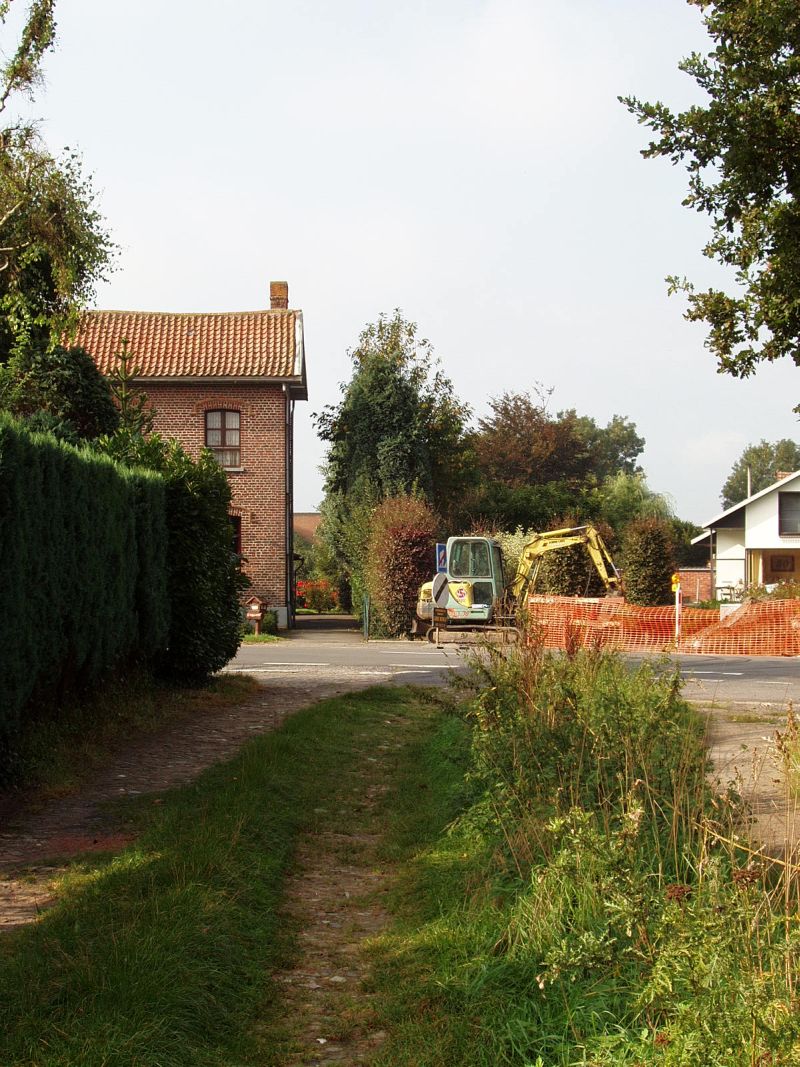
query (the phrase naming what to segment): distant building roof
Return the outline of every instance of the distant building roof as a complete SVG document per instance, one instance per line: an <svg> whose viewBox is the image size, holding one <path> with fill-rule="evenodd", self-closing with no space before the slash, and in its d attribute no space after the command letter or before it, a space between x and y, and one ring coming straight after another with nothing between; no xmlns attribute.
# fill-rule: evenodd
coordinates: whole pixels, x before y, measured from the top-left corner
<svg viewBox="0 0 800 1067"><path fill-rule="evenodd" d="M293 518L293 525L294 533L310 541L313 541L317 533L318 528L322 520L322 516L319 512L305 513L301 513L295 512Z"/></svg>
<svg viewBox="0 0 800 1067"><path fill-rule="evenodd" d="M124 339L143 380L162 379L190 379L273 380L287 383L296 398L307 399L302 312L288 309L271 309L248 312L183 314L123 311L91 311L81 316L73 343L87 349L103 374L111 372Z"/></svg>

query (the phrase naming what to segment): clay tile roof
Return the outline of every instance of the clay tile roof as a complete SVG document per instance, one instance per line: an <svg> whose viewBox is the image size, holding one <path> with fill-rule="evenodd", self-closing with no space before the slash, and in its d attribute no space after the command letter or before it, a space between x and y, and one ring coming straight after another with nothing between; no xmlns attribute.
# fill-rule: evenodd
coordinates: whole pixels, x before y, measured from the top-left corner
<svg viewBox="0 0 800 1067"><path fill-rule="evenodd" d="M292 310L263 310L254 312L182 314L116 311L91 311L81 316L73 343L87 349L103 374L109 372L124 339L143 378L227 377L292 379L304 389L305 374L302 347L302 314Z"/></svg>

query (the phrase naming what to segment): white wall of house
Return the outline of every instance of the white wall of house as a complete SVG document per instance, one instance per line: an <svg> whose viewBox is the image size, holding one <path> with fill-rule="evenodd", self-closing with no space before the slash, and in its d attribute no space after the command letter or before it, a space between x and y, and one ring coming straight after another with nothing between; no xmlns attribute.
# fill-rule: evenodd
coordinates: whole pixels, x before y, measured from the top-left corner
<svg viewBox="0 0 800 1067"><path fill-rule="evenodd" d="M800 534L784 535L780 534L780 493L800 494L800 472L796 472L719 518L743 523L740 528L714 528L713 519L708 528L715 530L715 573L714 582L717 588L755 582L767 584L800 579ZM790 524L796 521L796 510L791 506L784 509L785 521Z"/></svg>
<svg viewBox="0 0 800 1067"><path fill-rule="evenodd" d="M775 549L800 547L800 537L788 537L779 535L778 491L776 490L752 502L744 509L746 518L746 547L753 549Z"/></svg>
<svg viewBox="0 0 800 1067"><path fill-rule="evenodd" d="M745 528L723 528L716 531L715 583L717 587L730 585L734 586L745 581Z"/></svg>

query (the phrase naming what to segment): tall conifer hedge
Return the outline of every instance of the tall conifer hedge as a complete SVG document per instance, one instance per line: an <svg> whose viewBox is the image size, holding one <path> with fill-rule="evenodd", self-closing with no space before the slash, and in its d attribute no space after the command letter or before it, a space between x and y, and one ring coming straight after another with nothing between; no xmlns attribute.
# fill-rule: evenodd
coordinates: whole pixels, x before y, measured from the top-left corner
<svg viewBox="0 0 800 1067"><path fill-rule="evenodd" d="M168 558L165 489L162 477L148 471L122 468L109 459L59 442L50 436L28 433L6 415L0 414L0 589L4 603L0 615L0 776L13 760L14 743L24 709L36 694L56 698L67 689L93 684L108 669L133 657L152 657L166 646L169 631Z"/></svg>

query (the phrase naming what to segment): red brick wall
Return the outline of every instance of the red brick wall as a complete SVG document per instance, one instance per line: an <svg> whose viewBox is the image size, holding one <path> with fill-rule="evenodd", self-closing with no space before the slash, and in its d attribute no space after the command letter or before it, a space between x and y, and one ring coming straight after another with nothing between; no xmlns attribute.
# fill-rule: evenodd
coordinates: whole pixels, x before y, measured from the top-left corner
<svg viewBox="0 0 800 1067"><path fill-rule="evenodd" d="M709 600L713 597L711 569L706 568L685 568L679 568L681 579L681 589L684 602Z"/></svg>
<svg viewBox="0 0 800 1067"><path fill-rule="evenodd" d="M144 386L150 403L156 410L154 429L165 436L177 438L190 454L196 457L204 444L205 412L211 409L239 410L240 414L241 471L227 471L232 493L232 513L241 517L242 552L246 559L245 570L252 584L244 596L258 595L271 607L287 607L286 576L287 561L286 526L287 503L286 444L286 398L280 387L267 385L239 386L159 383Z"/></svg>

